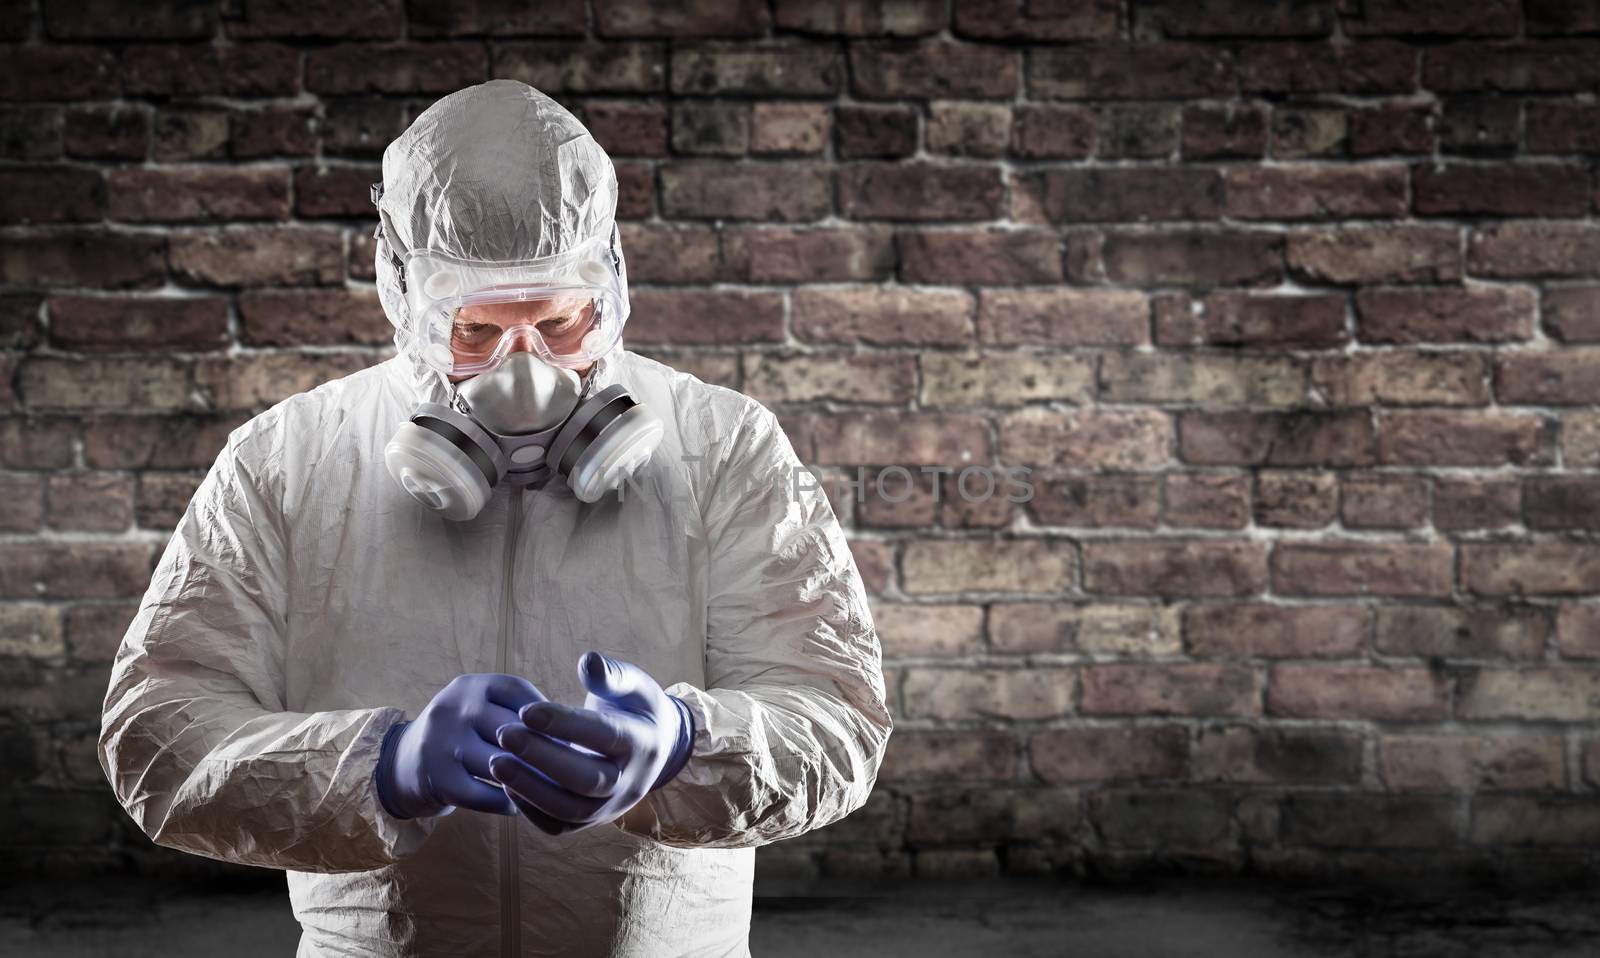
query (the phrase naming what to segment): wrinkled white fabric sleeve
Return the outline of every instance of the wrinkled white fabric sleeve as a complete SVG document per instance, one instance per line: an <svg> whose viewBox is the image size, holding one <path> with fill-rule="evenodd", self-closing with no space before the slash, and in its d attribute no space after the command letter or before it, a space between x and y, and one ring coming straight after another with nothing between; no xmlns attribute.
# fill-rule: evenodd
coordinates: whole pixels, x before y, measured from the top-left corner
<svg viewBox="0 0 1600 958"><path fill-rule="evenodd" d="M390 817L378 803L372 776L385 732L405 717L397 708L298 713L285 710L283 685L286 543L279 495L245 460L272 460L270 454L241 455L240 431L235 431L198 489L168 544L117 654L103 712L98 756L121 804L155 843L192 853L243 864L318 872L369 870L410 854L432 830L432 820L404 821Z"/></svg>
<svg viewBox="0 0 1600 958"><path fill-rule="evenodd" d="M710 489L705 510L708 552L706 690L678 682L665 690L685 701L696 723L692 754L683 771L616 822L625 831L682 847L747 847L793 837L835 821L863 805L872 789L893 724L886 706L879 644L858 570L829 502L801 465L773 414L754 403L730 438L729 452Z"/></svg>

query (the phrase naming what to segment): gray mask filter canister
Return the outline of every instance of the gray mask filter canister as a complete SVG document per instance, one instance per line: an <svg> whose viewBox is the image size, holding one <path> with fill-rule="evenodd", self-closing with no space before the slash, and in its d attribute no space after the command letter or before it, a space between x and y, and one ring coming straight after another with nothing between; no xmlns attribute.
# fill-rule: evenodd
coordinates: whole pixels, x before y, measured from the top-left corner
<svg viewBox="0 0 1600 958"><path fill-rule="evenodd" d="M573 371L547 364L530 352L518 351L492 370L458 384L456 405L422 403L386 446L384 459L391 474L406 492L425 506L457 521L475 518L497 485L524 486L539 484L554 475L562 476L579 500L592 503L619 486L650 458L663 433L663 425L617 383L584 399L580 379Z"/></svg>

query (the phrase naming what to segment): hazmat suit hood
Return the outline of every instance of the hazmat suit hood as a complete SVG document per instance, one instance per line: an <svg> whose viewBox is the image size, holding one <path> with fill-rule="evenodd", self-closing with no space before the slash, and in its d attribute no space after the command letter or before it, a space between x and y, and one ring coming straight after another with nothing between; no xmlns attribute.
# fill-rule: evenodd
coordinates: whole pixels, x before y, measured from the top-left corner
<svg viewBox="0 0 1600 958"><path fill-rule="evenodd" d="M613 163L584 126L558 102L523 82L499 78L452 93L435 102L384 150L382 193L377 201L381 230L376 256L376 282L383 310L396 330L394 339L400 359L423 398L438 401L448 392L448 380L422 360L419 336L402 290L398 257L413 248L426 248L465 258L498 261L526 259L564 253L597 236L608 236L621 283L624 321L627 315L626 274L616 223L617 183Z"/></svg>

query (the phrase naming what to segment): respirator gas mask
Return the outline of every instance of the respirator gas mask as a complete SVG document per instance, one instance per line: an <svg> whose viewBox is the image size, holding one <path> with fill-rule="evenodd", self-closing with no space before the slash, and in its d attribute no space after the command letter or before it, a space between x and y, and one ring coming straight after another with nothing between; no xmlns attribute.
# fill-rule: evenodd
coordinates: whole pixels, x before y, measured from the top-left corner
<svg viewBox="0 0 1600 958"><path fill-rule="evenodd" d="M395 254L392 229L380 209L379 238L388 243L424 362L445 377L469 377L453 383L448 403L422 402L385 448L386 467L403 489L420 503L454 521L475 518L498 485L533 486L559 475L581 502L594 502L618 487L650 458L664 431L662 424L618 383L588 394L577 371L600 360L619 343L628 305L612 237L600 236L560 255L520 261L475 261L421 248Z"/></svg>

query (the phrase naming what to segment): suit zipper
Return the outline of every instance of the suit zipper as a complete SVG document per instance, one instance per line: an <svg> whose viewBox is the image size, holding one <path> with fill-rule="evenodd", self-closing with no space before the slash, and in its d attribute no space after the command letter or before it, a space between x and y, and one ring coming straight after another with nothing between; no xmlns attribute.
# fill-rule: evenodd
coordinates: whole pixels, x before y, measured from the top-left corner
<svg viewBox="0 0 1600 958"><path fill-rule="evenodd" d="M503 816L500 823L501 851L501 900L502 958L520 958L520 881L517 838L518 816ZM510 519L504 559L505 575L503 597L503 625L498 650L497 671L504 674L509 672L511 635L513 627L516 544L523 518L522 509L523 487L515 487L511 490Z"/></svg>

